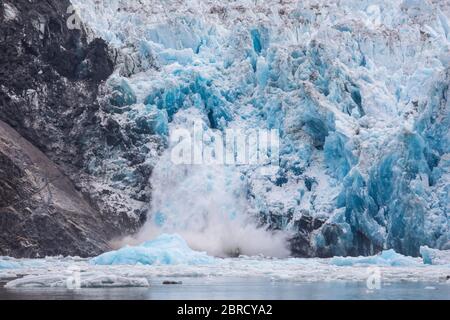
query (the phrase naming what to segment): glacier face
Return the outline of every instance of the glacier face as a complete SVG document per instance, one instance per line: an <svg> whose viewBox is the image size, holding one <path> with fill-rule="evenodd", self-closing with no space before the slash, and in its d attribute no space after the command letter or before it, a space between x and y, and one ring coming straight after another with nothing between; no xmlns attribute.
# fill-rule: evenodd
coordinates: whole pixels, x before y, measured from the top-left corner
<svg viewBox="0 0 450 320"><path fill-rule="evenodd" d="M317 219L324 222L310 228L304 242L319 256L373 254L384 249L393 249L399 253L417 256L421 245L441 249L450 249L449 213L450 149L449 119L450 47L450 3L446 1L418 0L330 1L199 1L119 1L72 0L90 32L105 39L113 49L117 68L103 87L105 98L103 111L125 132L132 127L131 144L136 134L155 137L150 146L144 144L141 149L141 161L154 165L151 181L153 192L152 206L146 226L138 237L140 241L150 234L178 232L186 238L191 247L217 255L230 253L286 255L285 239L300 232L305 218ZM235 127L245 131L256 128L280 130L280 169L271 175L262 174L259 166L219 167L179 167L170 163L170 133L179 128L189 128L198 120L210 133ZM116 170L113 178L121 188L136 182L119 150L113 149L106 165ZM167 150L160 155L153 152L155 142ZM270 231L260 230L262 224Z"/></svg>

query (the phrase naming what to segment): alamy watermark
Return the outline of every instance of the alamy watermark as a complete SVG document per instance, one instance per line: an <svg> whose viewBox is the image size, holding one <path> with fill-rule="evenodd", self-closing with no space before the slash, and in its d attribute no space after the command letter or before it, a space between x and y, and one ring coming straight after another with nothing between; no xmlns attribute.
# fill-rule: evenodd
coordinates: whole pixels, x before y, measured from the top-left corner
<svg viewBox="0 0 450 320"><path fill-rule="evenodd" d="M173 164L180 165L223 165L227 166L252 165L278 167L280 156L280 136L278 130L252 129L247 130L239 129L227 129L223 131L215 130L206 130L201 122L195 122L192 129L180 128L172 130L170 137L170 142L172 146L171 153L171 160Z"/></svg>
<svg viewBox="0 0 450 320"><path fill-rule="evenodd" d="M376 290L380 290L381 288L381 280L382 276L381 273L381 269L378 267L371 267L367 269L368 277L366 281L366 283L367 289L371 291Z"/></svg>
<svg viewBox="0 0 450 320"><path fill-rule="evenodd" d="M72 266L68 268L67 268L66 272L68 273L68 277L66 279L66 285L67 289L72 290L77 290L81 289L81 269L77 266Z"/></svg>
<svg viewBox="0 0 450 320"><path fill-rule="evenodd" d="M74 6L72 5L68 7L67 12L70 16L68 18L66 22L67 28L70 30L81 30L81 19L79 14L79 10Z"/></svg>

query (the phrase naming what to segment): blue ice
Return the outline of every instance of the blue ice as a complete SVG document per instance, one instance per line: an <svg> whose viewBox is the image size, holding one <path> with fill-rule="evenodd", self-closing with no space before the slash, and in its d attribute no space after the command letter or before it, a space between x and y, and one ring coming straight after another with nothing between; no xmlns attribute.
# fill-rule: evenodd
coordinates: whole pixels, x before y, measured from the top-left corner
<svg viewBox="0 0 450 320"><path fill-rule="evenodd" d="M405 267L416 266L421 265L421 261L416 258L401 255L397 253L393 249L389 250L386 250L377 255L373 256L363 257L335 257L330 260L330 263L339 266L349 266L364 265L387 266L400 266Z"/></svg>
<svg viewBox="0 0 450 320"><path fill-rule="evenodd" d="M181 236L174 234L164 234L153 240L148 241L138 246L127 246L118 250L105 253L90 260L92 264L101 265L136 265L140 264L145 265L170 265L183 264L196 265L209 264L214 262L214 258L209 256L205 253L192 250Z"/></svg>

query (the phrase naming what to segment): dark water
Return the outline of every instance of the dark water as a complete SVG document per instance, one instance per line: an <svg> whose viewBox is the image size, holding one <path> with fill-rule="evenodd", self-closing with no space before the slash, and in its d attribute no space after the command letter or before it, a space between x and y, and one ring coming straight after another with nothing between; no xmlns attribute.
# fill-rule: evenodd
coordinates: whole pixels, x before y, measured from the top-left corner
<svg viewBox="0 0 450 320"><path fill-rule="evenodd" d="M308 283L274 282L264 279L221 279L207 280L199 278L176 279L184 284L172 285L162 285L163 279L153 282L150 288L98 288L74 290L45 288L31 289L7 289L0 286L0 300L18 299L22 300L33 299L40 300L45 299L56 300L60 299L69 300L117 300L121 299L130 300L198 300L205 299L244 300L249 299L266 300L270 299L281 300L310 300L351 299L363 300L370 299L387 299L391 300L408 299L441 299L450 300L450 284L435 284L407 282L390 284L384 284L380 290L369 291L364 283Z"/></svg>

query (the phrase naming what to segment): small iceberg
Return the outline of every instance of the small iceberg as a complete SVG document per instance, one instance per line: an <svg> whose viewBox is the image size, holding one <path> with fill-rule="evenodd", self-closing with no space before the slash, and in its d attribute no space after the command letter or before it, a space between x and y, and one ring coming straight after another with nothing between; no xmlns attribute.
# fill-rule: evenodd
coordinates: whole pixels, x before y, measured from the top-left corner
<svg viewBox="0 0 450 320"><path fill-rule="evenodd" d="M420 253L423 259L423 263L425 264L432 265L448 265L450 268L450 250L442 250L432 249L427 246L421 246L420 249Z"/></svg>
<svg viewBox="0 0 450 320"><path fill-rule="evenodd" d="M196 265L209 264L213 262L214 258L208 255L204 252L200 252L192 250L181 236L175 234L173 235L164 234L153 240L148 241L139 246L127 246L118 250L105 253L90 260L91 264L100 265L172 265L181 264Z"/></svg>
<svg viewBox="0 0 450 320"><path fill-rule="evenodd" d="M111 288L144 287L149 287L150 285L147 279L142 277L140 278L127 277L118 275L101 273L100 271L96 273L81 273L79 280L79 288ZM69 275L56 274L50 273L52 274L38 275L30 275L8 282L5 286L5 288L68 288L76 288L76 283Z"/></svg>
<svg viewBox="0 0 450 320"><path fill-rule="evenodd" d="M422 265L420 258L415 258L401 255L394 251L393 249L383 251L379 254L374 256L362 257L335 257L331 259L330 264L338 266L350 266L365 265L388 266L400 266L405 267Z"/></svg>

